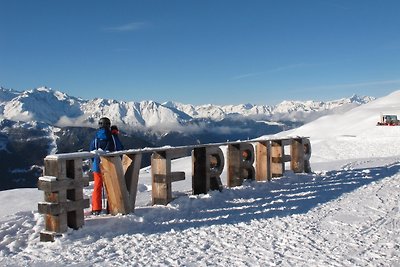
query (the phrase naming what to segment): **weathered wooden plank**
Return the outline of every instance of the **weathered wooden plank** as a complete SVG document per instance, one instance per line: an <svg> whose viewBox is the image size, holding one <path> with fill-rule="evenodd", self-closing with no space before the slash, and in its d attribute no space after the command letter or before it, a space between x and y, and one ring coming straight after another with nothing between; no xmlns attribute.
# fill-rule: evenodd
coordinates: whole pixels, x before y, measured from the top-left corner
<svg viewBox="0 0 400 267"><path fill-rule="evenodd" d="M67 223L68 227L69 227L76 230L80 228L84 225L84 210L82 209L75 209L77 210L70 211L68 212L67 217Z"/></svg>
<svg viewBox="0 0 400 267"><path fill-rule="evenodd" d="M42 214L45 214L56 215L79 209L84 210L84 209L89 207L90 203L89 199L81 199L83 200L75 201L70 201L61 203L43 202L39 202L38 205L38 212Z"/></svg>
<svg viewBox="0 0 400 267"><path fill-rule="evenodd" d="M136 198L140 167L141 167L142 155L143 154L136 154L132 155L123 155L122 160L123 167L125 174L125 179L128 192L129 196L129 200L131 211L132 212L134 211L135 207Z"/></svg>
<svg viewBox="0 0 400 267"><path fill-rule="evenodd" d="M186 148L173 148L166 151L165 150L166 155L166 159L168 159L170 160L179 158L188 156L188 149Z"/></svg>
<svg viewBox="0 0 400 267"><path fill-rule="evenodd" d="M168 175L162 174L153 174L152 181L155 183L164 184L168 182L167 178L171 178L166 176Z"/></svg>
<svg viewBox="0 0 400 267"><path fill-rule="evenodd" d="M67 223L67 213L63 213L58 215L54 215L46 214L45 217L45 230L59 233L66 232L68 228Z"/></svg>
<svg viewBox="0 0 400 267"><path fill-rule="evenodd" d="M209 168L209 158L206 152L206 147L201 147L193 149L192 154L192 186L193 194L203 194L207 193L210 188L210 182L209 177L207 172L207 168Z"/></svg>
<svg viewBox="0 0 400 267"><path fill-rule="evenodd" d="M302 142L302 138L295 138L297 139L292 139L292 142L290 147L291 161L291 170L295 173L300 173L304 172L304 147Z"/></svg>
<svg viewBox="0 0 400 267"><path fill-rule="evenodd" d="M58 159L45 159L44 164L44 176L52 176L56 177L57 180L60 180L67 179L66 166L66 160Z"/></svg>
<svg viewBox="0 0 400 267"><path fill-rule="evenodd" d="M171 178L171 182L175 182L185 180L185 172L171 172L170 174Z"/></svg>
<svg viewBox="0 0 400 267"><path fill-rule="evenodd" d="M83 175L82 164L82 159L79 158L77 159L66 160L65 162L66 166L66 174L68 178L73 179L82 179Z"/></svg>
<svg viewBox="0 0 400 267"><path fill-rule="evenodd" d="M229 187L233 187L242 185L243 181L243 178L241 177L240 170L240 166L242 159L242 157L240 149L240 145L236 145L228 145L227 151L227 155L228 169L227 186Z"/></svg>
<svg viewBox="0 0 400 267"><path fill-rule="evenodd" d="M250 143L242 143L244 144L240 144L240 148L242 156L242 160L240 165L242 176L245 179L255 179L255 173L254 162L255 158L254 149L253 145Z"/></svg>
<svg viewBox="0 0 400 267"><path fill-rule="evenodd" d="M61 190L63 191L51 192L44 192L44 201L47 202L51 202L58 203L67 202L67 191L65 190Z"/></svg>
<svg viewBox="0 0 400 267"><path fill-rule="evenodd" d="M243 144L228 145L228 151L227 149L228 159L228 187L238 186L242 185L244 179L255 179L255 170L253 165L254 161L254 148L251 144L247 143L241 143Z"/></svg>
<svg viewBox="0 0 400 267"><path fill-rule="evenodd" d="M185 180L185 172L171 172L171 173L167 175L161 174L154 174L154 182L159 183L165 183L168 181L175 182Z"/></svg>
<svg viewBox="0 0 400 267"><path fill-rule="evenodd" d="M168 150L166 154L167 164L169 164L170 165L169 169L169 173L171 182L175 182L185 180L185 172L179 171L172 171L171 169L171 160L179 158L188 156L188 149L186 148L176 148L178 149Z"/></svg>
<svg viewBox="0 0 400 267"><path fill-rule="evenodd" d="M166 205L172 200L169 200L165 198L161 198L153 197L152 200L153 205ZM160 185L163 186L167 186L164 184Z"/></svg>
<svg viewBox="0 0 400 267"><path fill-rule="evenodd" d="M166 153L167 152L163 151L159 153L153 153L151 159L152 183L152 200L153 204L158 204L165 205L172 200L171 179L169 175L171 171L170 160L166 158Z"/></svg>
<svg viewBox="0 0 400 267"><path fill-rule="evenodd" d="M56 192L62 190L66 190L85 187L89 185L89 181L88 178L72 179L57 180L55 181L41 180L41 177L40 177L37 185L39 190L41 190L47 192Z"/></svg>
<svg viewBox="0 0 400 267"><path fill-rule="evenodd" d="M271 180L269 169L269 142L258 142L256 145L256 180L259 181Z"/></svg>
<svg viewBox="0 0 400 267"><path fill-rule="evenodd" d="M171 149L164 151L154 152L151 157L152 183L152 194L153 204L160 204L164 205L172 200L172 187L171 183L175 181L184 180L185 176L185 172L171 172L171 160L177 158L187 156L187 148L178 148L176 149Z"/></svg>
<svg viewBox="0 0 400 267"><path fill-rule="evenodd" d="M40 241L43 242L53 242L55 241L55 237L59 237L63 235L62 234L50 231L49 231L44 230L40 232Z"/></svg>
<svg viewBox="0 0 400 267"><path fill-rule="evenodd" d="M237 141L214 143L182 146L169 148L169 149L174 150L181 149L187 151L189 151L195 148L204 147L216 147L228 145L233 144L252 143L263 142L269 142L277 139L263 138L265 139L259 139L252 141ZM61 154L55 154L46 156L45 160L67 160L80 158L83 159L89 159L99 155L100 153L94 152L82 151L84 152L65 153ZM108 157L108 156L115 157L113 156L131 155L151 153L164 151L167 149L164 147L153 147L155 148L135 149L124 150L118 151L101 153L101 155L101 156ZM279 139L282 140L284 146L290 145L291 138ZM302 138L307 138L306 136Z"/></svg>
<svg viewBox="0 0 400 267"><path fill-rule="evenodd" d="M291 144L291 140L293 139L289 138L283 138L285 139L280 139L278 140L282 146L287 146ZM274 141L276 140L271 140Z"/></svg>
<svg viewBox="0 0 400 267"><path fill-rule="evenodd" d="M67 199L73 201L77 201L83 199L84 197L82 188L77 188L73 189L67 190Z"/></svg>
<svg viewBox="0 0 400 267"><path fill-rule="evenodd" d="M290 162L291 160L291 155L283 155L282 159L284 163L285 162Z"/></svg>
<svg viewBox="0 0 400 267"><path fill-rule="evenodd" d="M207 174L210 180L209 185L209 189L212 190L217 190L222 191L223 189L223 185L220 177L224 169L225 164L225 160L224 155L222 151L219 147L215 146L209 146L205 148L207 149L206 150L208 162L207 163L209 167L207 169Z"/></svg>
<svg viewBox="0 0 400 267"><path fill-rule="evenodd" d="M304 171L307 173L311 173L311 167L310 163L311 153L311 144L309 139L307 138L303 138L302 142L304 147Z"/></svg>
<svg viewBox="0 0 400 267"><path fill-rule="evenodd" d="M271 158L271 162L274 163L281 163L290 162L291 160L291 155L280 155L282 156L274 157L276 156L272 157Z"/></svg>
<svg viewBox="0 0 400 267"><path fill-rule="evenodd" d="M224 158L222 150L218 147L204 147L200 148L195 148L192 152L192 186L193 194L204 194L211 190L222 190L223 186L220 177L224 167Z"/></svg>
<svg viewBox="0 0 400 267"><path fill-rule="evenodd" d="M284 164L285 162L283 156L284 158L284 147L282 143L282 140L274 140L272 141L271 142L271 150L270 167L271 177L279 177L283 175L285 168Z"/></svg>
<svg viewBox="0 0 400 267"><path fill-rule="evenodd" d="M131 209L130 205L129 196L124 176L124 172L121 159L118 155L115 157L101 157L101 169L106 190L109 204L110 206L109 210L111 214L115 215L120 213L122 214L126 214L130 213Z"/></svg>
<svg viewBox="0 0 400 267"><path fill-rule="evenodd" d="M80 159L88 158L92 158L96 156L96 153L90 152L74 152L72 153L63 153L50 155L46 156L45 160L56 160L54 161L61 160L68 160L81 158Z"/></svg>
<svg viewBox="0 0 400 267"><path fill-rule="evenodd" d="M271 163L271 176L272 178L276 177L280 177L283 176L284 170L284 168L282 164L278 163Z"/></svg>
<svg viewBox="0 0 400 267"><path fill-rule="evenodd" d="M284 150L283 146L278 143L275 143L272 147L272 143L271 146L271 157L275 157L279 158L283 156L284 154Z"/></svg>

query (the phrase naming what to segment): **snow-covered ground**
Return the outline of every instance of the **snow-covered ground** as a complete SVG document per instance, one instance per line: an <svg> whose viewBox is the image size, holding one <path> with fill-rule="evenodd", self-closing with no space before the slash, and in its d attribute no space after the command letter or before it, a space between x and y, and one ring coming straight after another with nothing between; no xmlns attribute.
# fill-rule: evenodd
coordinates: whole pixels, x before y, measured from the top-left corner
<svg viewBox="0 0 400 267"><path fill-rule="evenodd" d="M0 266L276 266L400 266L400 127L376 127L381 111L400 115L400 90L390 95L361 106L341 115L323 117L295 130L279 134L279 136L310 136L312 145L311 167L314 173L296 175L290 172L270 182L246 182L243 186L198 196L190 196L190 158L175 160L173 169L186 171L187 179L173 184L174 193L177 198L167 206L150 206L150 177L148 169L142 169L140 177L135 214L120 216L101 216L87 219L83 228L77 231L71 230L52 243L39 242L39 233L44 227L44 217L37 213L37 202L43 199L43 193L35 189L20 189L0 192L0 200L3 205L0 211ZM90 196L90 187L85 191ZM226 173L222 177L226 183Z"/></svg>

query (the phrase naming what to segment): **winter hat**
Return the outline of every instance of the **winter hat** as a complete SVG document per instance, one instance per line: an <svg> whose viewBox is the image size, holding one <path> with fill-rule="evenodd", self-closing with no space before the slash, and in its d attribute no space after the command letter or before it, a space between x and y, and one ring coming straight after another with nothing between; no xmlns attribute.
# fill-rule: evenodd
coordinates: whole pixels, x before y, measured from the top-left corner
<svg viewBox="0 0 400 267"><path fill-rule="evenodd" d="M110 119L106 117L102 117L102 119L101 117L98 123L99 127L100 128L109 128L111 124L111 123Z"/></svg>
<svg viewBox="0 0 400 267"><path fill-rule="evenodd" d="M114 134L118 134L119 132L119 130L117 126L116 125L112 125L111 128L111 133Z"/></svg>

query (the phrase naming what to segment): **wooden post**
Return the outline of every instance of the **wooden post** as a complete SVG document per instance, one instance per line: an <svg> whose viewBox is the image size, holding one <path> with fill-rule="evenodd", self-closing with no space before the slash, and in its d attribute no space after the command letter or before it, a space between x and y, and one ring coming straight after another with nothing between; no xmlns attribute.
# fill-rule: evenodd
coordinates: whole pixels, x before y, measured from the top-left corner
<svg viewBox="0 0 400 267"><path fill-rule="evenodd" d="M193 194L206 194L210 190L222 190L222 183L220 177L224 167L224 158L222 150L218 147L202 147L198 148L194 148L192 152L192 184Z"/></svg>
<svg viewBox="0 0 400 267"><path fill-rule="evenodd" d="M169 203L172 199L171 180L171 176L167 175L170 173L170 165L171 164L167 163L166 150L161 152L153 153L151 157L152 184L152 201L153 205L158 204L165 205Z"/></svg>
<svg viewBox="0 0 400 267"><path fill-rule="evenodd" d="M269 142L265 141L263 142L258 142L256 145L256 180L259 181L271 180L270 163L270 146Z"/></svg>
<svg viewBox="0 0 400 267"><path fill-rule="evenodd" d="M227 151L228 159L227 158L228 165L228 169L227 186L230 187L238 186L242 185L243 181L243 179L240 174L240 165L242 158L242 156L240 152L240 145L234 145L230 144L232 145L228 145Z"/></svg>
<svg viewBox="0 0 400 267"><path fill-rule="evenodd" d="M58 181L67 180L66 167L66 160L45 160L44 177L53 177ZM61 213L52 215L53 214L46 214L46 220L45 218L46 225L45 230L52 232L61 233L66 232L68 228L67 219L67 215L66 211ZM67 203L67 194L66 190L61 190L61 187L59 191L45 191L44 201L48 203ZM38 184L39 190L42 190L42 186ZM42 233L41 235L41 241L42 239ZM40 206L37 208L40 209Z"/></svg>
<svg viewBox="0 0 400 267"><path fill-rule="evenodd" d="M213 190L217 190L222 191L223 187L220 176L222 173L225 165L225 161L224 156L222 150L218 147L207 147L207 154L210 161L209 169L210 189Z"/></svg>
<svg viewBox="0 0 400 267"><path fill-rule="evenodd" d="M205 194L209 191L210 187L209 173L208 171L210 167L209 158L206 152L206 147L202 147L198 148L194 148L192 151L192 186L193 194Z"/></svg>
<svg viewBox="0 0 400 267"><path fill-rule="evenodd" d="M136 199L138 182L139 177L139 173L141 165L142 158L142 154L132 154L128 155L123 155L122 160L123 167L125 175L125 179L127 188L129 195L129 201L131 209L130 211L132 212L134 211Z"/></svg>
<svg viewBox="0 0 400 267"><path fill-rule="evenodd" d="M279 177L283 176L284 170L285 169L284 164L285 163L284 158L284 147L282 143L282 140L272 140L271 143L271 150L270 167L271 165L270 172L271 172L270 177Z"/></svg>
<svg viewBox="0 0 400 267"><path fill-rule="evenodd" d="M66 190L59 191L47 190L43 190L44 185L41 184L45 183L48 184L48 182L57 180L60 181L67 179L66 168L66 161L53 159L47 160L45 159L44 166L44 177L38 181L38 186L39 190L45 191L44 196L44 201L47 203L52 203L56 204L61 203L67 203L67 194ZM45 214L45 221L46 225L45 230L47 231L59 233L66 232L68 228L67 221L67 213L60 213L55 215L49 214ZM41 241L48 241L50 240L42 240L42 232L41 234ZM41 207L41 202L37 208L40 209ZM51 239L53 238L53 242L55 237L48 237ZM44 178L48 179L50 180L45 180Z"/></svg>
<svg viewBox="0 0 400 267"><path fill-rule="evenodd" d="M109 206L109 210L111 214L115 215L119 213L124 214L128 214L132 209L130 205L129 198L129 193L126 185L122 163L120 156L115 156L111 157L100 157L101 161L100 165L104 184L106 189Z"/></svg>
<svg viewBox="0 0 400 267"><path fill-rule="evenodd" d="M295 138L291 140L291 147L290 145L291 153L290 151L291 159L291 170L295 173L300 173L304 172L304 152L303 139L301 138Z"/></svg>
<svg viewBox="0 0 400 267"><path fill-rule="evenodd" d="M83 175L82 164L83 164L82 159L78 158L80 159L66 160L66 170L68 179L72 179L78 181L83 179ZM78 208L67 212L67 224L69 228L78 229L84 225L84 208ZM74 187L70 189L67 189L67 198L69 201L78 202L84 199L83 188L83 184L82 186Z"/></svg>
<svg viewBox="0 0 400 267"><path fill-rule="evenodd" d="M68 227L75 229L82 227L84 223L84 209L89 207L89 199L84 199L83 192L83 187L88 185L88 179L83 177L82 168L82 159L45 159L45 163L44 176L39 178L38 183L38 189L44 191L44 202L38 203L38 211L45 215L45 231L40 233L40 241L54 241L55 236L67 231Z"/></svg>
<svg viewBox="0 0 400 267"><path fill-rule="evenodd" d="M137 188L142 155L140 154L135 154L127 155L123 154L122 160L120 156L108 157L101 157L101 169L107 193L109 208L110 213L114 215L119 214L127 214L134 211L137 192Z"/></svg>
<svg viewBox="0 0 400 267"><path fill-rule="evenodd" d="M241 174L244 179L255 179L255 172L254 163L255 157L254 148L252 144L250 143L242 143L240 146L242 157L241 165L240 166L241 170Z"/></svg>
<svg viewBox="0 0 400 267"><path fill-rule="evenodd" d="M311 167L310 163L311 153L311 144L309 139L307 138L303 138L302 143L304 147L304 171L307 173L311 173Z"/></svg>
<svg viewBox="0 0 400 267"><path fill-rule="evenodd" d="M228 145L228 151L227 149L228 159L228 181L227 183L228 187L233 187L242 185L244 179L255 179L255 170L253 166L254 160L254 150L253 146L249 143L241 143L239 144L232 144Z"/></svg>
<svg viewBox="0 0 400 267"><path fill-rule="evenodd" d="M164 205L168 204L172 199L172 192L171 183L175 181L185 180L185 172L171 172L171 160L173 159L182 157L187 155L186 149L170 149L163 151L153 153L151 159L152 181L152 199L153 205L157 204Z"/></svg>

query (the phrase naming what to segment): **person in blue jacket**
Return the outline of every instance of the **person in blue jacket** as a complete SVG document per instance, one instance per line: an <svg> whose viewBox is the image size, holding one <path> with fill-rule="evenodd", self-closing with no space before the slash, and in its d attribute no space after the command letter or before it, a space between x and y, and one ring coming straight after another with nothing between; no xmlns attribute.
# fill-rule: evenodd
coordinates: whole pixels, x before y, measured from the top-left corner
<svg viewBox="0 0 400 267"><path fill-rule="evenodd" d="M111 124L110 120L106 117L101 117L98 124L99 128L96 132L95 136L90 145L90 151L96 150L111 151L115 151L116 147L112 136L110 128ZM102 199L103 181L101 172L100 167L100 157L96 156L93 160L92 167L94 182L94 186L92 196L92 214L97 215L101 214L102 208Z"/></svg>

